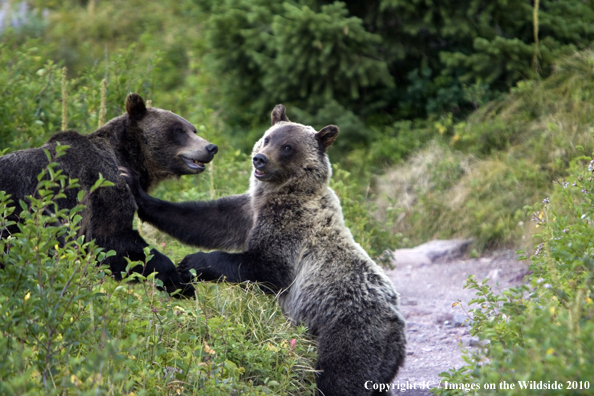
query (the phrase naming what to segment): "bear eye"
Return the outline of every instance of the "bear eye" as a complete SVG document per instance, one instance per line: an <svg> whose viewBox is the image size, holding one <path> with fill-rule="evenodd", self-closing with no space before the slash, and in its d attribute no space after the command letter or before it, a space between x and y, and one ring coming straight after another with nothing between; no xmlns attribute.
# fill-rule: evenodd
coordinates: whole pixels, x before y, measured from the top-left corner
<svg viewBox="0 0 594 396"><path fill-rule="evenodd" d="M289 145L285 145L283 148L284 151L289 151L293 148Z"/></svg>
<svg viewBox="0 0 594 396"><path fill-rule="evenodd" d="M184 129L181 127L176 127L175 130L175 132L180 134L185 133Z"/></svg>
<svg viewBox="0 0 594 396"><path fill-rule="evenodd" d="M265 145L269 143L269 139L267 136L264 140L264 145Z"/></svg>

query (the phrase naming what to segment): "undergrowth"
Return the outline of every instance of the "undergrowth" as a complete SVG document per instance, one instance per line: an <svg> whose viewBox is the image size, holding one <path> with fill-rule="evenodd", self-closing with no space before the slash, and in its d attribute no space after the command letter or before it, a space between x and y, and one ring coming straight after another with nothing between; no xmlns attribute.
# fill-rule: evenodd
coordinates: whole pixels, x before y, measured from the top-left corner
<svg viewBox="0 0 594 396"><path fill-rule="evenodd" d="M569 176L556 181L551 195L529 209L538 223L536 238L544 242L523 257L531 262L528 284L497 294L487 285L469 276L466 286L477 291L477 298L470 302L473 323L471 333L483 341L484 347L473 352L467 351L464 359L467 365L441 374L444 381L460 384L479 384L481 390L469 394L487 394L485 386L496 384L494 394L521 395L531 391L540 394L552 392L567 395L592 395L593 384L591 374L594 370L594 217L594 162L590 157L580 156L571 161ZM460 395L469 393L458 390L448 390L436 388L435 393L443 395ZM550 386L561 386L560 390L543 389L544 384ZM504 381L514 386L506 390L500 386ZM525 390L532 382L533 390Z"/></svg>
<svg viewBox="0 0 594 396"><path fill-rule="evenodd" d="M448 116L434 123L437 137L415 153L404 163L386 169L385 175L378 177L376 184L378 211L375 216L381 221L393 220L392 231L406 236L408 245L412 245L436 238L473 238L475 252L479 253L486 248L535 246L530 237L534 231L529 212L523 209L552 191L552 181L565 176L572 158L592 152L594 148L594 83L594 51L585 51L558 60L550 77L541 81L521 81L505 99L488 103L462 122L456 123Z"/></svg>

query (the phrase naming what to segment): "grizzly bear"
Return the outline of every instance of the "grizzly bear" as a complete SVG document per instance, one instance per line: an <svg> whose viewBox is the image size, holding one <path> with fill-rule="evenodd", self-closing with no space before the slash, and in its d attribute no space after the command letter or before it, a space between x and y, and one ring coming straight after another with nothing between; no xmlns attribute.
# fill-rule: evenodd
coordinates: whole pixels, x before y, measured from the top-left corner
<svg viewBox="0 0 594 396"><path fill-rule="evenodd" d="M225 279L230 282L259 282L270 291L276 293L283 311L294 324L304 323L318 340L317 385L321 395L354 396L377 394L394 378L405 357L405 322L399 311L399 296L390 280L383 271L354 240L344 222L339 199L328 186L332 168L325 150L336 140L339 130L332 124L317 132L312 127L290 122L282 105L277 105L272 113L272 126L255 145L253 151L253 170L248 193L207 202L170 203L153 198L146 194L131 174L125 175L137 201L140 218L186 243L204 248L229 250L235 253L219 251L190 254L177 266L183 281L190 281L192 268L201 280Z"/></svg>
<svg viewBox="0 0 594 396"><path fill-rule="evenodd" d="M136 205L133 197L123 178L119 174L119 167L124 166L139 174L139 183L146 191L164 179L189 174L198 174L205 169L204 163L211 161L218 147L197 136L196 128L183 118L169 111L151 107L147 108L142 97L131 93L126 99L126 114L113 119L91 134L82 135L74 131L55 133L43 147L17 151L0 157L0 189L11 194L15 211L12 216L12 220L18 221L21 208L18 202L33 194L38 183L37 176L48 164L44 149L54 154L57 143L70 146L64 155L56 159L65 176L78 179L81 188L88 193L101 174L115 185L98 189L86 199L80 233L88 241L95 238L97 245L107 250L115 250L116 255L105 259L114 277L119 280L127 266L126 256L131 260L145 260L144 248L149 246L133 227L133 222ZM181 284L180 276L170 259L152 248L152 259L144 266L138 266L132 270L147 275L155 271L169 293L179 289L184 295L193 296L193 287ZM58 200L59 209L72 208L77 204L78 189L71 189L66 192L66 197ZM1 231L3 238L18 231L18 224Z"/></svg>

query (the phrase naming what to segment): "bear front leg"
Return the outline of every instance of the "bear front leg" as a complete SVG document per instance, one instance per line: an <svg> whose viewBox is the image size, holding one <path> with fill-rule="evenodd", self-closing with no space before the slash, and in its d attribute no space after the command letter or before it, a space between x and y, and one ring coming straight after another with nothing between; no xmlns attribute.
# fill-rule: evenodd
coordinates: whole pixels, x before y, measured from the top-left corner
<svg viewBox="0 0 594 396"><path fill-rule="evenodd" d="M98 245L102 247L107 251L114 250L116 255L108 258L105 263L109 265L115 279L120 280L128 265L126 258L132 261L146 262L144 250L148 244L133 227L135 206L134 200L126 183L120 178L115 178L113 186L98 189L92 193L86 203L90 218L86 218L85 236L89 239L95 239ZM193 288L182 284L175 266L171 260L153 248L151 251L152 259L145 264L136 266L131 270L146 276L154 272L158 272L156 278L162 281L166 290L170 293L179 289L183 295L193 296Z"/></svg>
<svg viewBox="0 0 594 396"><path fill-rule="evenodd" d="M231 259L230 254L225 255L224 252L203 253L200 252L186 256L177 267L183 283L188 283L192 280L193 276L189 270L195 269L197 279L207 281L214 281L223 279L229 282L238 283L249 280L247 274L241 268L241 263Z"/></svg>
<svg viewBox="0 0 594 396"><path fill-rule="evenodd" d="M158 272L156 278L162 281L165 289L170 294L179 289L180 291L175 297L183 296L186 297L194 297L195 289L191 284L183 284L181 278L172 261L166 256L155 249L151 249L150 253L153 257L151 259L140 271L145 277L153 272Z"/></svg>
<svg viewBox="0 0 594 396"><path fill-rule="evenodd" d="M116 255L106 259L104 263L109 265L113 275L116 280L121 280L127 266L126 257L133 261L139 261L144 262L146 259L144 252L144 248L148 245L135 230L130 229L125 232L107 236L96 235L96 239L97 245L103 247L105 251L116 250ZM184 296L189 297L194 297L194 289L192 285L186 285L182 284L181 279L173 262L166 256L155 249L151 249L150 253L153 257L144 265L138 265L131 269L131 272L136 272L141 274L147 276L153 272L158 272L156 278L162 281L165 289L169 294L179 289L180 293L176 294L176 297Z"/></svg>
<svg viewBox="0 0 594 396"><path fill-rule="evenodd" d="M141 187L138 177L125 168L120 167L120 174L125 180L136 202L139 218L184 243L207 249L240 250L245 249L249 233L252 227L253 217L250 202L250 198L248 194L230 196L211 201L200 201L176 203L161 200L150 196Z"/></svg>
<svg viewBox="0 0 594 396"><path fill-rule="evenodd" d="M208 253L197 253L186 256L177 267L183 282L190 282L193 276L189 271L194 268L198 280L210 281L223 280L233 283L239 283L248 281L265 284L264 291L274 293L290 285L290 271L287 264L282 260L269 261L264 255L249 251L241 253L228 253L219 251Z"/></svg>

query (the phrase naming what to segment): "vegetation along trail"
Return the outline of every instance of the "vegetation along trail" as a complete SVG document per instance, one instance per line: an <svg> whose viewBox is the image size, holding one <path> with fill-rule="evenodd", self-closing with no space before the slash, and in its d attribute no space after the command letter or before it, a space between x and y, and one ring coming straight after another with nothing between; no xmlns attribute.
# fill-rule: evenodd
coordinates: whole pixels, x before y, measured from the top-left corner
<svg viewBox="0 0 594 396"><path fill-rule="evenodd" d="M435 388L443 380L439 377L440 373L454 367L458 368L464 364L461 355L460 342L463 348L477 348L481 345L479 339L470 335L470 317L468 313L468 302L476 296L474 290L464 288L468 275L474 275L479 281L489 277L489 284L498 292L521 283L528 272L527 265L517 260L515 253L509 250L499 250L480 258L472 259L464 256L470 241L464 240L435 240L410 249L399 249L395 251L395 269L387 271L401 296L401 310L407 321L407 358L394 383L402 387L407 383L416 384L424 389L410 389L405 392L395 391L395 394L418 395L431 395L425 384Z"/></svg>

